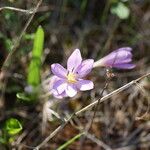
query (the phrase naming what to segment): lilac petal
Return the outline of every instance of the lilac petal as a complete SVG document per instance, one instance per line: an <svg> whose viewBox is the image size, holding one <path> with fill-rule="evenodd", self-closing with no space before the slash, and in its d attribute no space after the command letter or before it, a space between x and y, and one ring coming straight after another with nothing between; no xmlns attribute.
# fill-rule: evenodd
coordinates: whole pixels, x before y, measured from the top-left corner
<svg viewBox="0 0 150 150"><path fill-rule="evenodd" d="M128 63L132 61L132 58L128 58L126 59L125 59L117 63L117 62L114 64L119 64L120 62L123 63Z"/></svg>
<svg viewBox="0 0 150 150"><path fill-rule="evenodd" d="M57 63L51 65L51 70L53 74L61 78L66 78L67 74L67 71L64 67Z"/></svg>
<svg viewBox="0 0 150 150"><path fill-rule="evenodd" d="M86 59L88 60L84 60L78 68L77 70L76 68L76 72L80 78L84 77L91 72L91 71L93 67L94 60L92 59Z"/></svg>
<svg viewBox="0 0 150 150"><path fill-rule="evenodd" d="M61 99L65 97L67 97L65 90L63 93L59 94L55 91L54 93L53 91L53 96L59 99Z"/></svg>
<svg viewBox="0 0 150 150"><path fill-rule="evenodd" d="M82 60L81 54L79 49L75 49L75 50L68 59L67 66L67 70L70 70L68 71L73 72L74 68L75 69L81 64Z"/></svg>
<svg viewBox="0 0 150 150"><path fill-rule="evenodd" d="M65 91L68 96L71 97L75 96L77 94L77 90L74 84L68 84L66 90Z"/></svg>
<svg viewBox="0 0 150 150"><path fill-rule="evenodd" d="M111 53L103 58L106 64L108 65L112 65L113 67L113 64L117 64L122 62L125 61L127 60L125 59L131 59L132 55L129 51L115 51Z"/></svg>
<svg viewBox="0 0 150 150"><path fill-rule="evenodd" d="M117 64L113 66L120 69L132 69L136 67L136 65L134 64Z"/></svg>
<svg viewBox="0 0 150 150"><path fill-rule="evenodd" d="M92 81L88 80L79 80L77 84L78 89L82 91L90 90L94 88L94 85Z"/></svg>
<svg viewBox="0 0 150 150"><path fill-rule="evenodd" d="M132 48L130 47L123 47L121 48L120 48L114 51L132 51Z"/></svg>
<svg viewBox="0 0 150 150"><path fill-rule="evenodd" d="M62 94L65 90L67 86L67 84L65 80L59 80L55 82L53 88L54 90L58 92L58 94Z"/></svg>
<svg viewBox="0 0 150 150"><path fill-rule="evenodd" d="M60 96L58 95L60 95L56 89L52 89L51 91L54 97L56 97L56 98Z"/></svg>
<svg viewBox="0 0 150 150"><path fill-rule="evenodd" d="M113 67L117 64L127 63L132 61L132 55L131 51L132 49L128 47L124 47L126 48L121 48L114 51L109 54L101 59L94 63L94 67L100 66L104 66Z"/></svg>
<svg viewBox="0 0 150 150"><path fill-rule="evenodd" d="M49 83L49 89L51 90L53 87L55 82L59 80L60 80L60 78L56 76L52 76Z"/></svg>
<svg viewBox="0 0 150 150"><path fill-rule="evenodd" d="M130 58L119 60L122 58L119 59L118 57L118 60L113 59L115 60L110 63L109 61L104 63L106 64L103 66L114 67L117 65L122 64L126 64L131 62L132 60L132 58Z"/></svg>

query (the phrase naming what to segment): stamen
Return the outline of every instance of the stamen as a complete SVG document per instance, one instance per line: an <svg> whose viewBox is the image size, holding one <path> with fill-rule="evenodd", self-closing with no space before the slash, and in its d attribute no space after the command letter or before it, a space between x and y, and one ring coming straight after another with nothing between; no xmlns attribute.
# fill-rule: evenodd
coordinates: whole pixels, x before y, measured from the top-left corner
<svg viewBox="0 0 150 150"><path fill-rule="evenodd" d="M69 72L67 76L67 79L69 83L76 83L77 82L76 78L76 74L74 74L71 72Z"/></svg>

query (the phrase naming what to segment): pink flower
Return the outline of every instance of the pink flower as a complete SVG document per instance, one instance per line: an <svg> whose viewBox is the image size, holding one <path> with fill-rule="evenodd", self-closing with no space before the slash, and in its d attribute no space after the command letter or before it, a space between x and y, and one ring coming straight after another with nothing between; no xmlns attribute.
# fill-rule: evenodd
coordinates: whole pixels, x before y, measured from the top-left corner
<svg viewBox="0 0 150 150"><path fill-rule="evenodd" d="M83 79L86 75L90 73L93 67L94 60L93 59L89 59L82 61L82 59L81 54L79 49L76 49L71 55L68 60L67 63L67 69L64 68L64 67L57 63L51 65L51 70L52 72L55 76L55 80L52 88L52 92L55 97L59 98L68 97L68 96L71 97L75 96L79 90L82 91L90 90L93 89L94 85L92 81Z"/></svg>
<svg viewBox="0 0 150 150"><path fill-rule="evenodd" d="M131 63L132 61L132 52L131 54L132 48L128 47L122 47L124 48L120 48L112 52L106 56L102 58L94 63L94 67L102 66L107 67L115 68L124 69L133 69L135 66L136 65Z"/></svg>

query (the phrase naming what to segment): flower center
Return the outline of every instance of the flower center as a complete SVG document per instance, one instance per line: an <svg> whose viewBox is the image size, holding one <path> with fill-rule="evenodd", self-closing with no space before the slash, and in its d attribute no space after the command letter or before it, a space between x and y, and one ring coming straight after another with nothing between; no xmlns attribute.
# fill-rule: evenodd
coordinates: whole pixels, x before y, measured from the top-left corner
<svg viewBox="0 0 150 150"><path fill-rule="evenodd" d="M70 72L69 74L68 72L67 79L69 83L76 83L77 82L76 77L76 75Z"/></svg>

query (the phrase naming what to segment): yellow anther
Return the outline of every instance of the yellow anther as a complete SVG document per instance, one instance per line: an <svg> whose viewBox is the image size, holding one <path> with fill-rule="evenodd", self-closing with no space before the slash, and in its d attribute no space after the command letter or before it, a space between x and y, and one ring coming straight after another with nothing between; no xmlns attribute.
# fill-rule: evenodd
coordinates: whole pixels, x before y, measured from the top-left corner
<svg viewBox="0 0 150 150"><path fill-rule="evenodd" d="M69 83L76 83L77 82L76 77L76 75L70 72L69 74L68 72L67 79Z"/></svg>

